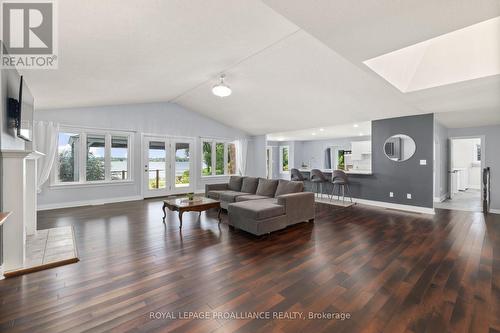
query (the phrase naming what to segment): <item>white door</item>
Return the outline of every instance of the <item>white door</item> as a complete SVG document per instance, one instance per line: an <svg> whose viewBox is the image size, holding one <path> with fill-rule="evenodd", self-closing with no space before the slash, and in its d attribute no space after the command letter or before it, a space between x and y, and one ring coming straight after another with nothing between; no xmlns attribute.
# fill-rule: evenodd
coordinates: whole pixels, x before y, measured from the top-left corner
<svg viewBox="0 0 500 333"><path fill-rule="evenodd" d="M144 197L154 197L193 192L194 190L193 172L194 168L193 152L194 140L190 139L170 139L166 137L156 136L145 136L143 140L143 156L144 178L143 176Z"/></svg>
<svg viewBox="0 0 500 333"><path fill-rule="evenodd" d="M169 194L171 187L171 170L171 156L169 142L165 137L161 137L145 136L143 142L143 185L144 189L143 191L144 197L164 196Z"/></svg>

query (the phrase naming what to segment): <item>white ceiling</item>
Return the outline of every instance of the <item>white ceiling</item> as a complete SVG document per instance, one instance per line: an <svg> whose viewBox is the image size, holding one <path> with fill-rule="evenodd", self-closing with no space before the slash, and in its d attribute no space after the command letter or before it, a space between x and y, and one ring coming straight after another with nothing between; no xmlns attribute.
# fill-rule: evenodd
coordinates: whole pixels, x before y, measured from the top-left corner
<svg viewBox="0 0 500 333"><path fill-rule="evenodd" d="M192 0L188 1L77 0L59 2L59 69L51 71L24 71L39 109L164 101L173 101L193 110L253 134L262 134L309 128L334 126L388 117L433 112L456 112L500 110L500 75L404 94L367 68L363 61L500 15L500 0L408 0L404 1L384 0L351 1L347 0L317 0L311 3L298 0L264 0L272 9L259 0L211 1ZM221 99L212 95L209 90L222 70L234 92L229 98Z"/></svg>
<svg viewBox="0 0 500 333"><path fill-rule="evenodd" d="M295 140L302 141L310 141L330 139L341 138L346 138L358 136L371 136L371 121L367 122L362 122L351 124L347 124L306 129L292 131L272 133L267 135L267 140L274 141L291 141Z"/></svg>

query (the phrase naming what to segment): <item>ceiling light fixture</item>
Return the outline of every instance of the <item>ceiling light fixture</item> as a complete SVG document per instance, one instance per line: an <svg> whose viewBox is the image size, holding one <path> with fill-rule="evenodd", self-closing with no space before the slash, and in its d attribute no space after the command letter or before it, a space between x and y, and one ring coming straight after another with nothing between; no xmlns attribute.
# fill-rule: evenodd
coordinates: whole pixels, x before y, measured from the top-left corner
<svg viewBox="0 0 500 333"><path fill-rule="evenodd" d="M320 132L324 131L324 128L320 128L319 131L322 131Z"/></svg>
<svg viewBox="0 0 500 333"><path fill-rule="evenodd" d="M317 134L314 132L311 134L314 136Z"/></svg>
<svg viewBox="0 0 500 333"><path fill-rule="evenodd" d="M353 126L354 128L358 128L360 126L358 124L354 124Z"/></svg>
<svg viewBox="0 0 500 333"><path fill-rule="evenodd" d="M225 75L221 74L219 79L219 83L213 86L212 91L213 94L217 96L222 98L231 95L232 91L230 87L224 82Z"/></svg>

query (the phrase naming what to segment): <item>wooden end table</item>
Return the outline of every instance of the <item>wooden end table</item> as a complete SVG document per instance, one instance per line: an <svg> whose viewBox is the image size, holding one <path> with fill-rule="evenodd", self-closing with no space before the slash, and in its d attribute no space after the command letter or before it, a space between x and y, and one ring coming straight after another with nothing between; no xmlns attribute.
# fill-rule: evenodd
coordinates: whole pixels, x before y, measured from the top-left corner
<svg viewBox="0 0 500 333"><path fill-rule="evenodd" d="M182 229L182 216L184 212L198 212L201 216L201 212L213 208L218 208L218 218L219 224L221 221L221 211L220 202L209 198L201 197L202 198L197 197L194 201L190 201L186 198L179 198L167 200L163 200L163 222L165 225L166 213L166 208L172 211L177 211L179 216L180 225L179 228Z"/></svg>

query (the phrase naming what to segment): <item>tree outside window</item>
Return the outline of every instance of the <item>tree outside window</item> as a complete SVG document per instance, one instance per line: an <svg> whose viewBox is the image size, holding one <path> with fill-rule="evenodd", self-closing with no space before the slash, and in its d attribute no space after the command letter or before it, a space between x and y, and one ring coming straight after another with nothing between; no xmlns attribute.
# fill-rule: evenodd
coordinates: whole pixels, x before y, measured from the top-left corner
<svg viewBox="0 0 500 333"><path fill-rule="evenodd" d="M289 148L287 147L281 147L281 157L280 155L281 161L281 171L284 172L288 172L289 170Z"/></svg>

